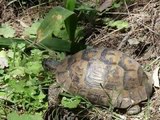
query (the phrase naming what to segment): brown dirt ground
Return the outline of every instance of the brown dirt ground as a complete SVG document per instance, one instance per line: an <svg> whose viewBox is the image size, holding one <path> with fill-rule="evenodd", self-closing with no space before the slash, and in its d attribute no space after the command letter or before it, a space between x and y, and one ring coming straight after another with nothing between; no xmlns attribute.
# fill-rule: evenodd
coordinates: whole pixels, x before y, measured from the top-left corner
<svg viewBox="0 0 160 120"><path fill-rule="evenodd" d="M116 30L112 28L108 27L104 28L97 28L98 33L92 33L88 39L87 37L86 44L88 44L97 47L101 46L116 49L124 52L138 61L144 68L147 72L151 73L156 67L160 66L160 59L154 60L160 56L160 0L148 0L141 2L135 2L134 4L126 5L121 10L117 10L113 12L109 12L107 13L115 19L121 19L129 21L129 27L127 31L120 30ZM37 6L26 8L22 8L15 11L12 5L7 6L6 0L0 0L0 23L4 23L7 22L15 28L16 32L16 37L24 37L21 32L24 30L24 26L27 25L27 26L31 25L33 21L38 19L42 17L41 15L47 11L54 6L59 3L55 2L45 5ZM160 120L160 89L156 89L148 105L143 107L143 109L141 113L135 116L128 116L124 114L122 116L127 118L127 120ZM90 111L89 114L93 119L110 120L111 116L105 110L101 110L97 108L97 109ZM136 43L130 43L135 39Z"/></svg>

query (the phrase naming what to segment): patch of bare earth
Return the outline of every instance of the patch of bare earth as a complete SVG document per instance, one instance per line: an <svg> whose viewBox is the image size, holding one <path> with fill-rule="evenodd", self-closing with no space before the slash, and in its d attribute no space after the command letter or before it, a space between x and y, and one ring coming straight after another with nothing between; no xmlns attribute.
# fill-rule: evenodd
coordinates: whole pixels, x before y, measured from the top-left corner
<svg viewBox="0 0 160 120"><path fill-rule="evenodd" d="M33 2L32 5L30 5L26 3L25 5L21 5L22 3L15 1L12 3L5 0L1 0L0 3L0 23L7 23L13 27L16 32L15 35L15 37L22 38L24 38L27 37L23 35L24 29L27 27L31 26L33 22L42 18L43 18L44 14L50 10L54 6L56 6L60 4L60 2L58 1L49 2L43 3L39 3L39 4L34 1L31 2ZM29 1L28 3L30 3Z"/></svg>

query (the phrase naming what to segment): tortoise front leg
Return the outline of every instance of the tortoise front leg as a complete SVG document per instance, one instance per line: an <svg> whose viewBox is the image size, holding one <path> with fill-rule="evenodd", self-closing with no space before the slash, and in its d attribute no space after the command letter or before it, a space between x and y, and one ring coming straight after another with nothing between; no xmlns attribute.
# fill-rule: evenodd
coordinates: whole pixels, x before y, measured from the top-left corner
<svg viewBox="0 0 160 120"><path fill-rule="evenodd" d="M59 103L59 94L63 92L62 88L60 87L61 86L55 83L53 84L49 87L48 96L48 102L49 106L57 106Z"/></svg>

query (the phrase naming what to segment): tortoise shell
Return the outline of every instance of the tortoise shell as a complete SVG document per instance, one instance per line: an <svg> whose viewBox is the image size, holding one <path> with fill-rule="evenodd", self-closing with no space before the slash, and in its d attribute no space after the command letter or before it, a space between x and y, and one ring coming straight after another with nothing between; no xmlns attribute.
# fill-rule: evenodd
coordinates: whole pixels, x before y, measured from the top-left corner
<svg viewBox="0 0 160 120"><path fill-rule="evenodd" d="M141 67L140 64L123 53L119 51L103 48L94 48L90 49L86 49L79 52L65 59L57 66L56 71L56 79L59 84L63 85L64 90L73 94L80 95L86 98L93 103L100 105L104 105L109 106L111 103L114 107L121 108L126 108L133 105L140 103L142 101L147 100L150 96L152 92L152 87L151 82Z"/></svg>

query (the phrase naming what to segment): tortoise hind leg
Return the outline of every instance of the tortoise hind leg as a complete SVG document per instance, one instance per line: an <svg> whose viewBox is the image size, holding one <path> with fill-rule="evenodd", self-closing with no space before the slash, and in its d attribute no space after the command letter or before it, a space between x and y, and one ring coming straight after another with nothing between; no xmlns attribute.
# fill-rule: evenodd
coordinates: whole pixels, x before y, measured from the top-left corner
<svg viewBox="0 0 160 120"><path fill-rule="evenodd" d="M139 105L135 105L131 107L127 110L127 114L130 115L134 115L140 113L141 109Z"/></svg>
<svg viewBox="0 0 160 120"><path fill-rule="evenodd" d="M48 102L49 106L57 106L59 103L59 94L62 93L63 90L62 89L59 84L58 86L56 83L54 84L53 84L49 87L48 96Z"/></svg>

